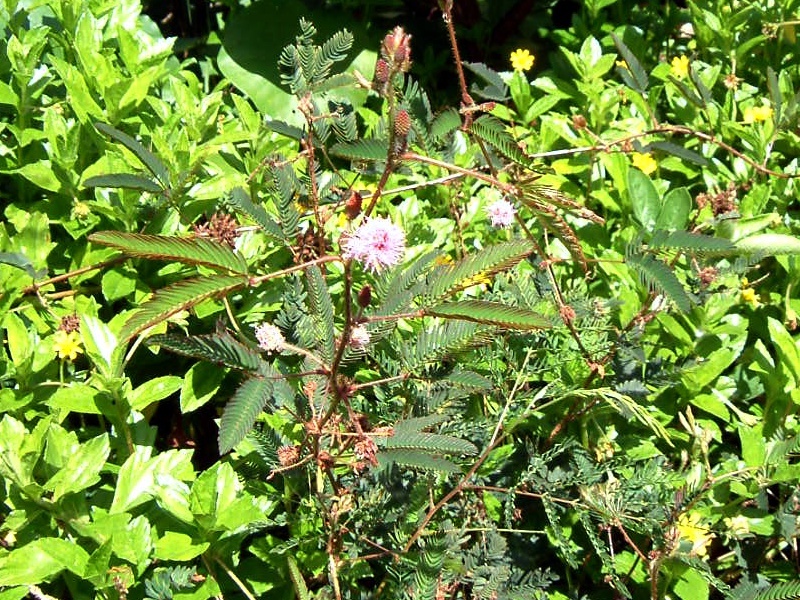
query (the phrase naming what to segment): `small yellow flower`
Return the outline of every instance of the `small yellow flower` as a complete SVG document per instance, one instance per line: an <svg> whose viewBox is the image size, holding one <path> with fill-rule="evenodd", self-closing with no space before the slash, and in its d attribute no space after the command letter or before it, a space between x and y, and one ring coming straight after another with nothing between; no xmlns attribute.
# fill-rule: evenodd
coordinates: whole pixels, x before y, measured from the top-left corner
<svg viewBox="0 0 800 600"><path fill-rule="evenodd" d="M754 308L761 306L755 290L750 287L750 283L746 277L743 277L741 281L741 287L740 298L741 302L749 304Z"/></svg>
<svg viewBox="0 0 800 600"><path fill-rule="evenodd" d="M746 124L751 124L768 120L772 118L773 114L773 109L768 106L761 105L761 106L748 107L744 110L743 117L743 122Z"/></svg>
<svg viewBox="0 0 800 600"><path fill-rule="evenodd" d="M690 62L688 56L682 55L679 57L674 57L671 62L670 73L678 79L682 79L689 75L689 66Z"/></svg>
<svg viewBox="0 0 800 600"><path fill-rule="evenodd" d="M81 342L77 331L67 332L59 329L54 336L54 347L59 359L66 359L73 361L77 358L78 354L82 354Z"/></svg>
<svg viewBox="0 0 800 600"><path fill-rule="evenodd" d="M657 167L657 161L648 153L642 153L634 152L632 155L632 165L637 168L647 175L649 175L655 171Z"/></svg>
<svg viewBox="0 0 800 600"><path fill-rule="evenodd" d="M517 49L511 53L510 58L512 68L516 71L529 71L533 66L535 58L527 49Z"/></svg>
<svg viewBox="0 0 800 600"><path fill-rule="evenodd" d="M708 547L715 535L709 531L708 528L700 525L701 516L697 513L693 513L689 515L683 514L676 525L681 539L690 542L692 546L690 553L699 557L704 557L707 553Z"/></svg>
<svg viewBox="0 0 800 600"><path fill-rule="evenodd" d="M741 291L740 296L742 302L750 304L753 308L757 308L760 304L756 292L753 288L748 288Z"/></svg>

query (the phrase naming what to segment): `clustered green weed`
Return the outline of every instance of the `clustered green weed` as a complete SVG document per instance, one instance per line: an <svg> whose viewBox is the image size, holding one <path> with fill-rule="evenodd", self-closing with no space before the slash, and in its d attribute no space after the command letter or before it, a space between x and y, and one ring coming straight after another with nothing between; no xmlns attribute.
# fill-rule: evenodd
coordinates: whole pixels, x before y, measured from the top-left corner
<svg viewBox="0 0 800 600"><path fill-rule="evenodd" d="M181 59L135 0L18 3L8 0L0 13L5 32L0 70L0 171L4 219L0 226L0 315L5 339L0 364L0 515L0 600L16 598L577 598L792 598L800 594L797 571L800 350L796 340L800 239L796 236L798 46L790 16L798 3L694 1L651 30L638 25L659 17L657 6L636 6L626 26L600 19L627 2L586 1L570 29L549 32L560 45L544 72L524 46L512 53L508 71L461 61L451 0L439 1L444 33L452 47L458 106L436 110L414 77L415 41L398 25L371 51L370 72L348 65L356 38L346 29L325 38L304 18L277 59L292 118L273 119L233 86L245 70L213 86L214 62Z"/></svg>

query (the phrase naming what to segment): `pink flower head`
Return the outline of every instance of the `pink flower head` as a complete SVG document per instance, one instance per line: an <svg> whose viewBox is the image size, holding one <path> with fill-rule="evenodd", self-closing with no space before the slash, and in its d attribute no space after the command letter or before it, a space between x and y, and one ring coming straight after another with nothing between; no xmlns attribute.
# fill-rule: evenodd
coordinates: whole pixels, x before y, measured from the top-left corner
<svg viewBox="0 0 800 600"><path fill-rule="evenodd" d="M392 223L389 219L376 217L377 218L366 218L362 224L342 243L344 259L354 259L362 263L364 267L376 272L385 267L393 266L401 261L405 252L405 234L401 227Z"/></svg>
<svg viewBox="0 0 800 600"><path fill-rule="evenodd" d="M510 226L514 221L516 210L514 206L508 201L504 199L501 199L496 201L486 208L486 212L490 219L492 226L504 228Z"/></svg>
<svg viewBox="0 0 800 600"><path fill-rule="evenodd" d="M282 334L281 330L277 326L267 323L263 323L255 327L255 335L262 350L269 352L275 352L280 351L284 348L286 341Z"/></svg>

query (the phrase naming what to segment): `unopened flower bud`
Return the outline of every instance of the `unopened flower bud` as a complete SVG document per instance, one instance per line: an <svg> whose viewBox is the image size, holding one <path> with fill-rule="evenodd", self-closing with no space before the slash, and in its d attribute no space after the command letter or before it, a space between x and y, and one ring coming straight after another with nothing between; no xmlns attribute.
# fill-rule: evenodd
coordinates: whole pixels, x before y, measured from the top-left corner
<svg viewBox="0 0 800 600"><path fill-rule="evenodd" d="M405 110L401 109L396 113L394 127L396 136L406 137L410 131L411 125L411 121L409 113Z"/></svg>
<svg viewBox="0 0 800 600"><path fill-rule="evenodd" d="M385 59L379 58L376 62L375 68L374 79L377 83L384 84L388 82L390 75L390 69L389 65Z"/></svg>
<svg viewBox="0 0 800 600"><path fill-rule="evenodd" d="M362 196L356 191L352 191L349 197L345 202L345 213L348 219L351 220L355 219L360 214L362 207Z"/></svg>
<svg viewBox="0 0 800 600"><path fill-rule="evenodd" d="M368 284L363 286L358 294L358 305L362 308L366 308L370 305L371 301L371 288Z"/></svg>
<svg viewBox="0 0 800 600"><path fill-rule="evenodd" d="M411 63L410 59L411 55L410 42L411 36L405 33L402 27L398 26L388 34L384 38L381 49L381 56L388 62L393 64L394 68L402 72L407 72L410 68Z"/></svg>

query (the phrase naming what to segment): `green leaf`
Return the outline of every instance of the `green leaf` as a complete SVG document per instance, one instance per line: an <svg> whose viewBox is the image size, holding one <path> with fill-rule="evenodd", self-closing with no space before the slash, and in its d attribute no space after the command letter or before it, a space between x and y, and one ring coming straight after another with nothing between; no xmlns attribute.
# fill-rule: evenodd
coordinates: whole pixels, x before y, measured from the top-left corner
<svg viewBox="0 0 800 600"><path fill-rule="evenodd" d="M450 108L445 110L436 116L430 127L430 135L434 142L440 141L461 126L461 118L457 110Z"/></svg>
<svg viewBox="0 0 800 600"><path fill-rule="evenodd" d="M351 142L340 142L333 145L330 149L330 154L353 161L379 161L386 160L388 142L376 139L361 139Z"/></svg>
<svg viewBox="0 0 800 600"><path fill-rule="evenodd" d="M99 405L99 401L101 392L94 388L88 385L77 383L57 389L55 393L48 398L47 405L54 409L89 414L101 414L104 412Z"/></svg>
<svg viewBox="0 0 800 600"><path fill-rule="evenodd" d="M226 246L214 240L203 238L182 238L171 236L129 233L113 231L105 231L91 234L88 239L94 243L112 247L132 256L169 261L178 261L186 264L201 265L243 275L247 273L247 264L243 257Z"/></svg>
<svg viewBox="0 0 800 600"><path fill-rule="evenodd" d="M772 233L766 233L749 236L735 242L736 248L739 253L750 254L755 254L767 256L795 254L800 254L800 238L791 235Z"/></svg>
<svg viewBox="0 0 800 600"><path fill-rule="evenodd" d="M132 152L157 179L161 185L161 189L168 189L170 185L170 181L169 172L166 166L153 154L140 143L128 135L105 123L96 123L95 126L98 130L121 143Z"/></svg>
<svg viewBox="0 0 800 600"><path fill-rule="evenodd" d="M128 296L133 293L136 289L138 275L133 268L120 267L104 272L101 281L101 287L104 298L110 303Z"/></svg>
<svg viewBox="0 0 800 600"><path fill-rule="evenodd" d="M175 376L162 376L148 380L133 390L129 395L129 399L130 405L133 410L140 411L155 402L157 402L166 398L181 388L183 381L181 377Z"/></svg>
<svg viewBox="0 0 800 600"><path fill-rule="evenodd" d="M734 244L727 239L715 237L683 230L674 231L670 232L662 230L656 230L647 245L653 248L674 248L689 252L702 254L731 253L735 248Z"/></svg>
<svg viewBox="0 0 800 600"><path fill-rule="evenodd" d="M61 182L55 174L53 168L52 163L48 160L42 160L34 162L29 162L14 171L39 187L52 192L59 192L62 186Z"/></svg>
<svg viewBox="0 0 800 600"><path fill-rule="evenodd" d="M700 154L674 143L666 141L653 141L648 144L649 148L660 150L668 154L675 156L683 161L692 163L702 167L706 167L710 164L709 160Z"/></svg>
<svg viewBox="0 0 800 600"><path fill-rule="evenodd" d="M611 32L611 36L620 54L626 63L632 77L633 88L637 91L643 94L647 89L649 85L649 79L643 67L636 57L622 40L615 34Z"/></svg>
<svg viewBox="0 0 800 600"><path fill-rule="evenodd" d="M394 435L381 439L382 445L387 449L403 449L416 450L438 454L460 454L475 455L478 451L477 447L470 442L456 437L425 432L415 432L395 429Z"/></svg>
<svg viewBox="0 0 800 600"><path fill-rule="evenodd" d="M432 455L421 451L405 449L386 449L377 452L377 458L381 466L396 463L406 467L429 471L444 473L456 473L460 471L459 467L451 461L441 457Z"/></svg>
<svg viewBox="0 0 800 600"><path fill-rule="evenodd" d="M157 346L182 355L215 363L239 370L252 371L259 371L264 363L259 352L253 348L240 342L225 330L214 334L194 336L186 336L174 334L163 334L151 336L147 341L148 346Z"/></svg>
<svg viewBox="0 0 800 600"><path fill-rule="evenodd" d="M181 533L171 531L167 531L164 536L156 541L154 551L154 557L161 560L185 562L191 560L204 553L211 545L207 542L196 542L188 535Z"/></svg>
<svg viewBox="0 0 800 600"><path fill-rule="evenodd" d="M225 376L225 370L208 363L197 363L190 368L185 377L181 388L180 401L181 412L185 414L193 411L210 401L216 394Z"/></svg>
<svg viewBox="0 0 800 600"><path fill-rule="evenodd" d="M673 76L669 74L668 78L678 89L681 95L687 100L700 109L706 109L706 102L690 88L687 84Z"/></svg>
<svg viewBox="0 0 800 600"><path fill-rule="evenodd" d="M477 137L491 146L504 157L517 163L525 167L530 167L533 161L522 151L518 143L507 130L507 126L501 121L492 115L484 114L474 121L470 128L470 132Z"/></svg>
<svg viewBox="0 0 800 600"><path fill-rule="evenodd" d="M488 67L483 63L464 62L461 64L476 75L488 85L480 89L474 83L472 89L480 96L493 101L503 102L508 99L508 87L499 73Z"/></svg>
<svg viewBox="0 0 800 600"><path fill-rule="evenodd" d="M35 279L44 275L47 271L37 271L28 257L21 253L0 252L0 263L10 265L26 271L31 278Z"/></svg>
<svg viewBox="0 0 800 600"><path fill-rule="evenodd" d="M672 230L682 230L686 227L693 204L692 199L688 191L685 187L681 187L669 191L663 199L662 205L655 223L655 229Z"/></svg>
<svg viewBox="0 0 800 600"><path fill-rule="evenodd" d="M118 376L121 370L126 348L124 344L120 343L120 339L109 326L96 317L86 314L81 317L81 338L84 343L86 355L101 372L110 377Z"/></svg>
<svg viewBox="0 0 800 600"><path fill-rule="evenodd" d="M189 450L167 450L150 459L152 447L136 446L134 453L129 456L120 468L109 513L116 514L125 512L154 498L159 498L160 503L171 513L179 518L191 522L192 516L188 508L188 488L181 482L191 480L196 476L191 460L193 451ZM176 497L176 491L185 490L185 509L181 510L182 499Z"/></svg>
<svg viewBox="0 0 800 600"><path fill-rule="evenodd" d="M44 488L53 492L52 501L55 502L67 494L80 492L94 485L100 481L100 472L105 467L105 463L110 451L109 435L105 433L82 444L66 458L66 462L53 477L45 483Z"/></svg>
<svg viewBox="0 0 800 600"><path fill-rule="evenodd" d="M662 208L660 197L653 183L647 175L635 168L629 168L627 178L627 190L635 218L645 230L650 231L654 229L657 220Z"/></svg>
<svg viewBox="0 0 800 600"><path fill-rule="evenodd" d="M772 317L768 317L768 322L769 338L777 350L778 355L781 364L785 366L787 370L794 379L794 387L800 387L800 350L798 347L798 343L787 330L782 322Z"/></svg>
<svg viewBox="0 0 800 600"><path fill-rule="evenodd" d="M507 328L511 329L528 330L548 328L552 328L552 321L526 308L509 306L494 302L475 300L465 300L440 305L424 310L426 315L450 319L458 319Z"/></svg>
<svg viewBox="0 0 800 600"><path fill-rule="evenodd" d="M273 388L272 382L268 379L259 377L254 377L245 381L238 389L226 406L220 423L219 438L219 448L220 454L225 454L234 448L237 444L243 440L255 423L257 417L269 402L272 396Z"/></svg>
<svg viewBox="0 0 800 600"><path fill-rule="evenodd" d="M308 290L308 299L309 311L315 325L316 337L324 361L332 361L335 348L334 311L331 296L326 282L323 277L319 266L315 265L305 270Z"/></svg>
<svg viewBox="0 0 800 600"><path fill-rule="evenodd" d="M256 222L265 233L279 240L283 240L283 233L279 224L270 217L262 206L253 203L248 193L242 187L236 187L231 191L230 195L226 198L226 202L233 207L244 213Z"/></svg>
<svg viewBox="0 0 800 600"><path fill-rule="evenodd" d="M481 282L498 272L510 269L532 253L534 249L533 245L527 240L513 240L484 248L476 253L469 255L453 265L442 265L435 268L426 276L425 283L417 292L426 304L435 304L440 300Z"/></svg>
<svg viewBox="0 0 800 600"><path fill-rule="evenodd" d="M157 291L151 299L142 304L140 308L126 323L120 334L121 338L127 340L156 324L181 311L189 308L205 300L215 297L224 295L247 285L247 279L240 276L215 275L207 277L188 279L177 283Z"/></svg>
<svg viewBox="0 0 800 600"><path fill-rule="evenodd" d="M664 294L676 304L681 311L686 312L690 311L693 303L691 298L668 265L650 254L634 254L626 257L626 264L632 267L639 274L640 278L648 287L656 289Z"/></svg>
<svg viewBox="0 0 800 600"><path fill-rule="evenodd" d="M0 560L0 586L29 585L35 585L51 578L63 570L68 570L82 578L89 557L88 553L76 543L59 538L43 537L32 541L19 548L12 551Z"/></svg>
<svg viewBox="0 0 800 600"><path fill-rule="evenodd" d="M91 188L98 187L131 189L155 193L160 193L165 190L157 183L148 178L133 174L123 173L116 173L89 177L83 183L84 187Z"/></svg>
<svg viewBox="0 0 800 600"><path fill-rule="evenodd" d="M192 485L190 500L190 509L202 528L211 530L217 520L236 500L240 486L237 476L230 464L218 462L211 468L204 471Z"/></svg>

